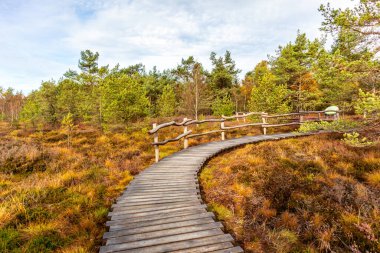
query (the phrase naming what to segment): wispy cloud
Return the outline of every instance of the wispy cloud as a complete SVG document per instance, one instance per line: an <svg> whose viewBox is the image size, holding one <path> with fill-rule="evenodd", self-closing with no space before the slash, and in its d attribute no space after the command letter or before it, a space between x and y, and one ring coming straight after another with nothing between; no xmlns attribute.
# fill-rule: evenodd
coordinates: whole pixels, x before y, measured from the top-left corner
<svg viewBox="0 0 380 253"><path fill-rule="evenodd" d="M310 0L306 1L290 0L241 0L177 1L171 0L155 1L149 0L129 1L118 0L108 1L104 0L82 1L66 0L60 1L38 0L24 1L1 0L0 5L0 86L9 86L26 91L37 88L42 80L57 79L69 68L76 69L80 50L89 49L100 52L100 65L119 63L124 66L141 62L149 68L156 66L160 69L175 67L183 57L193 55L207 67L211 67L208 58L211 50L223 55L225 50L230 50L239 68L245 72L252 69L257 62L266 58L267 54L273 54L278 45L284 44L294 39L298 29L307 33L310 38L320 37L319 29L321 17L317 10L324 0ZM334 5L344 7L355 3L341 0L334 1Z"/></svg>

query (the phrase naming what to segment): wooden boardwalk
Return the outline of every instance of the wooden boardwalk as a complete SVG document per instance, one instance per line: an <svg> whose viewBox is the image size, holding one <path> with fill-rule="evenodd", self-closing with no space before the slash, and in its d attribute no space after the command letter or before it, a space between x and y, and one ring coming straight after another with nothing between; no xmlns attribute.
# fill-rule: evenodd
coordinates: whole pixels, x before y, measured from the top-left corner
<svg viewBox="0 0 380 253"><path fill-rule="evenodd" d="M223 225L214 219L214 213L206 211L206 206L202 201L197 176L204 163L213 156L225 150L251 143L300 136L305 134L287 133L272 135L248 136L224 141L212 142L188 148L167 157L143 171L129 184L125 192L117 199L117 203L112 206L112 210L109 214L110 220L106 223L110 230L102 236L106 242L100 249L100 253L111 252L131 252L144 253L177 252L195 253L202 252L243 252L242 248L234 245L234 240L232 236L223 232Z"/></svg>

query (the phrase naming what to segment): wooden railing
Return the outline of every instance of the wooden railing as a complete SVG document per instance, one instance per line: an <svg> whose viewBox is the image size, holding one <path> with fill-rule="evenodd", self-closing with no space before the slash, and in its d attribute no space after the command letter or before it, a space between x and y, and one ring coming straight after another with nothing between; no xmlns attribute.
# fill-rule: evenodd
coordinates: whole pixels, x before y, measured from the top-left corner
<svg viewBox="0 0 380 253"><path fill-rule="evenodd" d="M339 119L339 111L332 110L330 111L307 111L292 113L273 115L263 112L259 112L237 113L233 116L223 116L220 118L215 119L195 120L184 118L182 122L177 122L173 121L161 124L154 123L152 129L148 133L153 135L154 139L153 143L155 151L155 161L159 162L159 146L172 142L178 141L184 139L183 145L184 149L188 148L188 143L189 139L211 134L220 133L221 135L221 140L225 140L226 136L226 131L249 127L261 127L263 134L266 135L268 128L299 125L306 122L327 121L331 121ZM173 138L159 141L158 130L168 127L174 127L183 127L183 133ZM194 133L187 128L191 125L197 125L205 123L220 123L220 128L206 132ZM243 119L243 124L241 124L230 126L225 126L225 122L235 120L239 121L241 119ZM251 118L249 117L262 119L260 122L247 122L247 118ZM328 112L333 112L333 115L327 115Z"/></svg>

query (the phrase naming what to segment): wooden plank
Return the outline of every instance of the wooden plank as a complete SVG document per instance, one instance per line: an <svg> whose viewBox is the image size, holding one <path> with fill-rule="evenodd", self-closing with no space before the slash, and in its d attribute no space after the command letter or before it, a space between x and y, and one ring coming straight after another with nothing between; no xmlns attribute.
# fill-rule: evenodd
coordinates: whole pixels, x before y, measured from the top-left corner
<svg viewBox="0 0 380 253"><path fill-rule="evenodd" d="M132 199L136 199L155 198L166 197L181 196L186 197L190 195L200 197L199 193L198 193L194 191L188 192L190 191L184 192L179 192L174 191L170 192L146 192L144 193L140 192L136 194L132 194L121 198L119 200Z"/></svg>
<svg viewBox="0 0 380 253"><path fill-rule="evenodd" d="M185 198L189 197L189 195L188 193L176 193L174 192L170 194L168 193L157 193L153 194L153 193L144 194L136 195L126 196L120 199L119 199L117 203L127 203L128 201L139 200L143 201L147 200L158 199L165 199L174 197L178 198L182 197ZM194 193L193 192L190 196L193 197L201 198L200 194Z"/></svg>
<svg viewBox="0 0 380 253"><path fill-rule="evenodd" d="M213 218L216 216L211 212L203 212L201 213L193 213L183 214L179 213L168 215L164 217L152 217L156 219L150 220L144 220L136 222L136 220L131 221L127 220L107 221L106 226L110 227L110 231L112 231L124 229L131 229L140 227L151 226L162 224L172 223L184 221L200 219L207 218Z"/></svg>
<svg viewBox="0 0 380 253"><path fill-rule="evenodd" d="M188 199L183 198L179 199L161 200L157 200L142 202L125 202L126 206L144 206L154 204L155 204L174 203L190 201L200 201L200 199L196 197L189 197Z"/></svg>
<svg viewBox="0 0 380 253"><path fill-rule="evenodd" d="M148 188L151 187L168 186L168 187L173 186L194 186L198 185L198 182L192 181L188 181L190 182L180 182L176 183L160 182L162 183L156 182L138 182L134 183L131 187L143 186Z"/></svg>
<svg viewBox="0 0 380 253"><path fill-rule="evenodd" d="M168 207L168 208L176 206L192 206L197 205L201 202L198 200L196 201L187 201L171 203L158 204L154 204L139 206L128 206L128 204L127 203L117 204L112 205L112 210L114 210L121 207L125 210L147 210L147 208L155 208Z"/></svg>
<svg viewBox="0 0 380 253"><path fill-rule="evenodd" d="M139 203L144 202L144 203L152 201L156 201L173 200L186 200L184 199L190 200L194 200L198 198L198 195L192 195L194 196L182 197L164 197L156 198L138 199L124 199L117 202L120 203Z"/></svg>
<svg viewBox="0 0 380 253"><path fill-rule="evenodd" d="M120 229L108 232L105 233L103 237L105 239L116 237L119 237L129 235L139 234L157 231L161 231L170 229L187 227L203 225L208 224L218 224L218 226L212 228L221 228L221 223L216 222L210 217L204 217L206 218L187 220L175 222L158 224L154 225L139 227L134 228L130 228L120 227Z"/></svg>
<svg viewBox="0 0 380 253"><path fill-rule="evenodd" d="M139 213L132 212L128 210L122 210L113 212L109 212L108 216L123 216L126 218L131 218L136 217L147 216L151 215L167 213L184 211L185 210L189 210L204 209L208 206L204 205L199 205L197 206L175 207L175 208L150 211L138 212Z"/></svg>
<svg viewBox="0 0 380 253"><path fill-rule="evenodd" d="M115 232L111 232L113 236L107 238L107 242L106 245L118 244L123 243L138 241L164 237L169 236L178 235L186 233L198 232L203 231L222 228L224 226L218 222L213 222L213 220L208 222L204 221L204 224L192 224L188 226L178 226L171 228L168 224L157 226L158 228L155 230L150 231L146 228L149 228L144 226L145 232L141 232L133 233L133 230L120 230ZM127 232L129 234L123 234ZM142 230L141 228L137 230Z"/></svg>
<svg viewBox="0 0 380 253"><path fill-rule="evenodd" d="M132 185L151 184L149 185L156 184L166 184L170 185L183 184L194 183L198 184L198 180L193 177L191 177L187 178L179 179L171 181L170 179L153 179L149 180L149 178L147 179L139 179L135 181Z"/></svg>
<svg viewBox="0 0 380 253"><path fill-rule="evenodd" d="M129 191L128 194L130 194L132 196L134 195L156 193L171 193L175 192L182 193L180 192L191 194L199 194L200 191L199 188L185 189L176 189L169 188L165 189L158 189L160 190L154 189L136 189L133 191ZM120 198L126 196L126 194L123 194Z"/></svg>
<svg viewBox="0 0 380 253"><path fill-rule="evenodd" d="M209 236L211 237L193 239L189 240L182 241L164 244L147 247L137 249L127 250L123 250L119 252L121 253L160 253L177 251L181 251L189 249L196 247L206 246L206 245L222 243L228 242L232 242L233 240L231 236L229 235L223 234L225 235ZM103 252L101 247L101 253ZM103 251L106 252L108 251Z"/></svg>
<svg viewBox="0 0 380 253"><path fill-rule="evenodd" d="M189 195L194 194L194 195L199 194L200 190L199 191L199 186L195 186L188 189L176 189L168 188L166 189L162 187L162 189L157 189L157 188L149 190L150 189L141 189L132 191L132 190L128 192L129 194L127 195L132 196L136 196L151 195L173 194L185 194ZM120 199L124 199L127 196L126 194L119 197L118 200Z"/></svg>
<svg viewBox="0 0 380 253"><path fill-rule="evenodd" d="M120 220L131 219L135 220L138 219L143 220L145 216L145 218L151 218L155 216L158 217L165 217L165 215L169 216L171 214L179 215L182 214L188 214L189 212L200 213L204 213L207 211L203 208L194 208L190 209L184 209L180 211L174 212L176 211L171 211L165 212L161 211L156 213L150 213L152 212L146 213L132 214L128 214L122 215L124 214L114 215L110 215L111 220Z"/></svg>
<svg viewBox="0 0 380 253"><path fill-rule="evenodd" d="M194 202L190 203L186 202L183 202L179 204L173 204L157 205L153 205L149 207L140 207L136 208L125 206L118 206L114 208L113 208L112 212L125 211L127 211L131 213L135 213L151 211L166 210L174 208L183 207L194 207L195 205L199 205L199 202L195 204Z"/></svg>
<svg viewBox="0 0 380 253"><path fill-rule="evenodd" d="M153 181L149 182L136 182L135 184L131 184L127 189L130 189L141 188L145 187L145 189L160 188L166 186L166 188L173 188L190 187L194 187L194 188L199 186L199 182L195 181L172 183L167 182L163 181L159 182L160 181Z"/></svg>
<svg viewBox="0 0 380 253"><path fill-rule="evenodd" d="M109 245L101 247L100 251L101 253L105 252L109 252L127 250L134 250L135 253L137 249L157 245L163 245L160 247L165 247L165 244L176 242L202 238L220 235L224 236L223 232L219 229L213 229L209 230L176 235L157 238L151 239L132 242ZM171 247L166 246L166 251L171 251L176 249Z"/></svg>
<svg viewBox="0 0 380 253"><path fill-rule="evenodd" d="M129 192L137 190L169 190L167 189L176 190L195 190L199 188L199 185L185 185L165 187L163 186L155 186L147 187L141 186L135 185L137 186L132 186L128 188L127 187L127 192Z"/></svg>

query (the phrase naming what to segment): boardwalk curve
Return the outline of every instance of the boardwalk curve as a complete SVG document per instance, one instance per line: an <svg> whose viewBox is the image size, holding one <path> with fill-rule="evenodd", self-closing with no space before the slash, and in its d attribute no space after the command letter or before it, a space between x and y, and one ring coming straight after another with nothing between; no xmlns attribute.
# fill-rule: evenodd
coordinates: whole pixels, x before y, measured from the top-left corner
<svg viewBox="0 0 380 253"><path fill-rule="evenodd" d="M249 136L223 141L212 142L188 148L167 157L143 171L130 183L122 195L117 199L117 203L112 206L112 210L109 214L109 220L106 224L110 230L104 234L105 245L100 248L100 253L113 252L127 252L148 253L171 252L244 252L239 246L235 246L233 237L223 232L223 225L219 222L214 220L214 213L206 211L206 206L202 201L199 188L198 173L206 161L220 152L242 145L269 140L273 140L308 135L296 133L285 133L283 134Z"/></svg>

